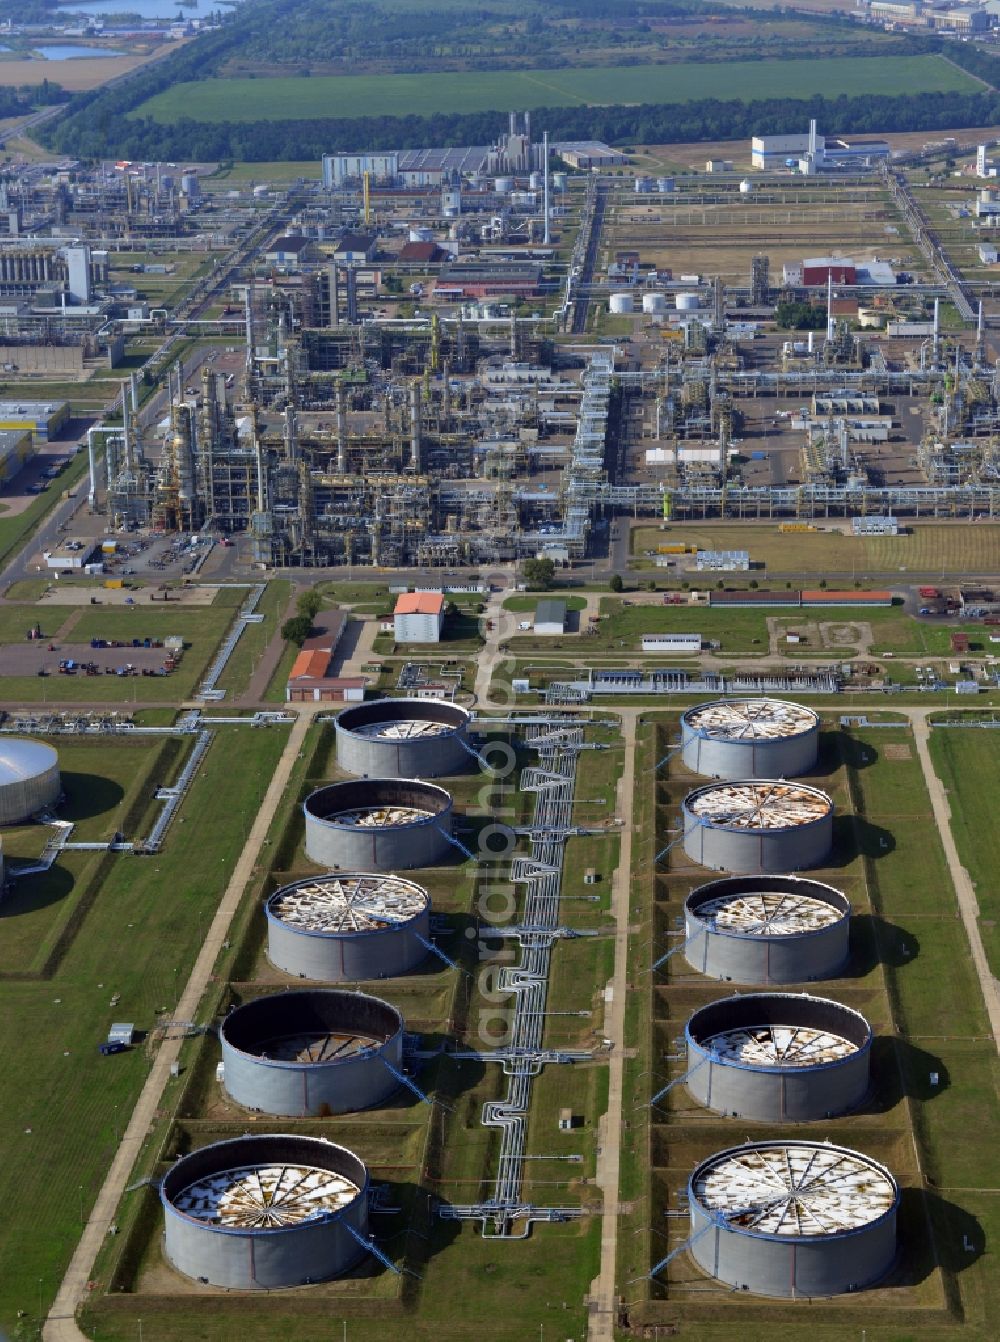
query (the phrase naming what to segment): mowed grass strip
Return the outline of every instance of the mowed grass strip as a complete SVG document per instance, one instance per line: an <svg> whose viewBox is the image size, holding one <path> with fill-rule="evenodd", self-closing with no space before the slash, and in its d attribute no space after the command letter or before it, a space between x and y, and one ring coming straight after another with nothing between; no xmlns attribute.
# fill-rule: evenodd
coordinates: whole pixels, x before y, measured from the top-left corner
<svg viewBox="0 0 1000 1342"><path fill-rule="evenodd" d="M354 76L213 79L181 83L141 104L132 115L168 124L187 118L208 123L249 121L476 112L517 106L521 108L679 103L708 98L751 100L781 97L803 99L817 96L976 91L981 85L935 54L914 57L844 58L568 68L555 70L453 72Z"/></svg>

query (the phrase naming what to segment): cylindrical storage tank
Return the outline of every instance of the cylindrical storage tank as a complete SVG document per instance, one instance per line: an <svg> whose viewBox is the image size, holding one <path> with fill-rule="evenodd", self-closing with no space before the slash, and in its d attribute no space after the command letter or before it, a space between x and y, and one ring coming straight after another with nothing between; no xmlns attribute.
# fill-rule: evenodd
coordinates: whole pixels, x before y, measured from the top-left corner
<svg viewBox="0 0 1000 1342"><path fill-rule="evenodd" d="M758 993L722 999L695 1011L685 1029L687 1049L687 1088L696 1101L707 1108L730 1116L761 1121L803 1122L831 1117L861 1106L869 1090L872 1033L867 1021L858 1012L829 999L781 993Z"/></svg>
<svg viewBox="0 0 1000 1342"><path fill-rule="evenodd" d="M474 753L468 742L469 713L458 705L438 700L404 699L385 699L350 707L342 711L336 719L337 761L341 768L355 775L389 778L433 778L467 769Z"/></svg>
<svg viewBox="0 0 1000 1342"><path fill-rule="evenodd" d="M729 1287L765 1296L789 1298L831 1296L863 1289L882 1279L893 1266L897 1249L896 1221L900 1192L890 1171L864 1154L828 1143L771 1141L747 1144L721 1151L695 1167L688 1184L690 1225L689 1253L700 1269Z"/></svg>
<svg viewBox="0 0 1000 1342"><path fill-rule="evenodd" d="M544 176L542 172L538 171L534 171L529 174L529 187L533 190L539 190L543 188L544 182Z"/></svg>
<svg viewBox="0 0 1000 1342"><path fill-rule="evenodd" d="M706 867L738 873L783 873L823 864L832 846L833 803L828 795L808 785L777 780L741 780L708 784L689 793L683 801L684 847L688 857Z"/></svg>
<svg viewBox="0 0 1000 1342"><path fill-rule="evenodd" d="M446 215L455 215L460 213L462 201L461 190L453 188L444 188L441 194L441 202L442 208Z"/></svg>
<svg viewBox="0 0 1000 1342"><path fill-rule="evenodd" d="M376 1107L398 1088L403 1046L403 1019L395 1008L378 998L347 991L317 989L288 991L255 999L231 1011L220 1028L225 1089L234 1101L248 1109L287 1117L319 1117Z"/></svg>
<svg viewBox="0 0 1000 1342"><path fill-rule="evenodd" d="M452 797L440 787L414 779L369 778L327 785L314 791L305 801L305 850L310 859L324 867L385 873L435 865L451 851Z"/></svg>
<svg viewBox="0 0 1000 1342"><path fill-rule="evenodd" d="M642 309L644 313L651 314L663 314L666 310L666 299L664 294L657 292L647 293L642 296Z"/></svg>
<svg viewBox="0 0 1000 1342"><path fill-rule="evenodd" d="M615 293L610 296L609 303L609 310L612 314L625 315L633 313L634 309L634 296L630 293Z"/></svg>
<svg viewBox="0 0 1000 1342"><path fill-rule="evenodd" d="M348 1149L321 1138L297 1135L263 1134L225 1140L201 1148L177 1161L165 1174L159 1190L165 1217L164 1246L167 1258L178 1271L205 1284L240 1290L287 1288L341 1276L364 1256L368 1232L368 1172L363 1162Z"/></svg>
<svg viewBox="0 0 1000 1342"><path fill-rule="evenodd" d="M839 976L849 956L850 902L843 893L823 883L791 875L728 877L702 885L691 892L685 902L685 958L693 968L712 978L739 983L769 985L800 983Z"/></svg>
<svg viewBox="0 0 1000 1342"><path fill-rule="evenodd" d="M699 705L686 711L681 719L682 757L685 765L694 772L719 779L789 778L808 772L816 765L819 739L819 717L813 710L798 704L767 698L720 700Z"/></svg>
<svg viewBox="0 0 1000 1342"><path fill-rule="evenodd" d="M40 741L9 737L0 737L0 826L18 824L51 808L61 796L61 784L57 752L50 746Z"/></svg>
<svg viewBox="0 0 1000 1342"><path fill-rule="evenodd" d="M200 181L196 174L192 173L183 173L181 179L181 189L184 194L190 197L197 197L200 193Z"/></svg>
<svg viewBox="0 0 1000 1342"><path fill-rule="evenodd" d="M512 177L497 177L494 182L494 189L497 194L507 195L514 190L516 180Z"/></svg>
<svg viewBox="0 0 1000 1342"><path fill-rule="evenodd" d="M666 177L661 177L657 179L657 190L661 193L672 193L675 189L675 179L668 176Z"/></svg>
<svg viewBox="0 0 1000 1342"><path fill-rule="evenodd" d="M747 195L752 194L755 185L748 179L742 179L739 185L739 191L741 195Z"/></svg>
<svg viewBox="0 0 1000 1342"><path fill-rule="evenodd" d="M554 171L551 176L551 183L554 190L559 191L566 191L568 183L568 173L561 171Z"/></svg>
<svg viewBox="0 0 1000 1342"><path fill-rule="evenodd" d="M430 931L430 902L427 892L415 883L398 876L345 872L304 879L281 888L269 897L265 906L268 929L268 959L278 968L293 976L321 982L351 982L399 976L412 970L425 959Z"/></svg>
<svg viewBox="0 0 1000 1342"><path fill-rule="evenodd" d="M700 306L700 297L698 293L690 292L678 292L675 297L675 306L678 311L688 311L697 310Z"/></svg>

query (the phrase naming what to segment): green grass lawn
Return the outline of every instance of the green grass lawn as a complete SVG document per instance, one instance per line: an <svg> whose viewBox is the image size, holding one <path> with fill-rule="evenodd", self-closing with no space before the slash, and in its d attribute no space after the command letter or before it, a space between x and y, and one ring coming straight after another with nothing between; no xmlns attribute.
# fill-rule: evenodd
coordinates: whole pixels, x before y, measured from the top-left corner
<svg viewBox="0 0 1000 1342"><path fill-rule="evenodd" d="M219 688L225 689L230 701L245 691L261 656L280 627L288 601L291 585L288 581L278 580L269 583L257 607L257 612L265 617L262 622L246 626L218 682Z"/></svg>
<svg viewBox="0 0 1000 1342"><path fill-rule="evenodd" d="M980 931L993 972L1000 975L1000 897L996 877L1000 855L1000 836L995 823L993 811L1000 783L1000 737L995 730L971 728L938 728L931 732L930 747L936 769L949 794L952 830L960 856L974 883L980 910Z"/></svg>
<svg viewBox="0 0 1000 1342"><path fill-rule="evenodd" d="M237 727L218 733L162 853L148 857L118 856L50 981L0 981L0 1001L5 1027L0 1036L0 1059L6 1075L24 1083L6 1086L0 1096L0 1197L6 1210L6 1232L0 1239L0 1326L12 1336L27 1336L17 1311L25 1311L34 1329L40 1307L46 1311L80 1233L81 1218L94 1199L150 1063L142 1046L118 1057L102 1058L96 1050L113 1019L133 1020L141 1030L151 1027L160 1008L172 1008L189 971L287 736L283 730L253 731ZM111 757L116 747L101 743Z"/></svg>
<svg viewBox="0 0 1000 1342"><path fill-rule="evenodd" d="M937 55L905 57L891 56L864 59L770 60L708 64L701 63L468 72L256 79L213 79L182 83L148 100L130 114L170 124L184 117L211 122L375 116L485 111L512 106L524 108L652 103L681 103L695 99L716 98L750 100L773 97L778 89L785 98L943 91L974 91L980 85Z"/></svg>

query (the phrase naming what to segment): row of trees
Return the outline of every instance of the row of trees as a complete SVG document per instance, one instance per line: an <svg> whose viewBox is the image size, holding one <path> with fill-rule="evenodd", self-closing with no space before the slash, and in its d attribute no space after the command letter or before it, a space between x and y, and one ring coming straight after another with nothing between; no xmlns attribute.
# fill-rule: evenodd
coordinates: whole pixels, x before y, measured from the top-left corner
<svg viewBox="0 0 1000 1342"><path fill-rule="evenodd" d="M106 101L91 95L46 132L46 143L55 151L83 158L118 156L150 160L227 159L251 161L316 159L336 150L375 150L433 145L489 143L507 114L503 108L484 113L396 117L320 118L305 120L205 123L186 118L167 126L146 118L124 116L126 109L110 107L119 91L109 90ZM747 138L765 126L770 134L795 133L811 118L840 132L919 131L1000 123L1000 94L993 90L971 93L924 93L894 96L874 95L852 98L772 99L748 102L708 99L676 104L623 107L546 107L533 112L537 124L545 125L553 139L599 139L611 143L672 143Z"/></svg>

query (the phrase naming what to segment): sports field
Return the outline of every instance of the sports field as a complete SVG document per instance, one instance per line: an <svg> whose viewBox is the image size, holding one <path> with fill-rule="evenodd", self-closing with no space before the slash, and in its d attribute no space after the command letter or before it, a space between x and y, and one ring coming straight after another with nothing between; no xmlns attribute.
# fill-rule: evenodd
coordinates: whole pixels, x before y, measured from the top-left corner
<svg viewBox="0 0 1000 1342"><path fill-rule="evenodd" d="M975 91L981 85L936 55L855 59L831 59L564 68L553 70L439 73L258 79L214 79L181 83L141 104L131 115L170 124L186 117L206 122L248 121L475 112L515 106L521 108L678 103L705 98L752 100L756 99L927 92Z"/></svg>

